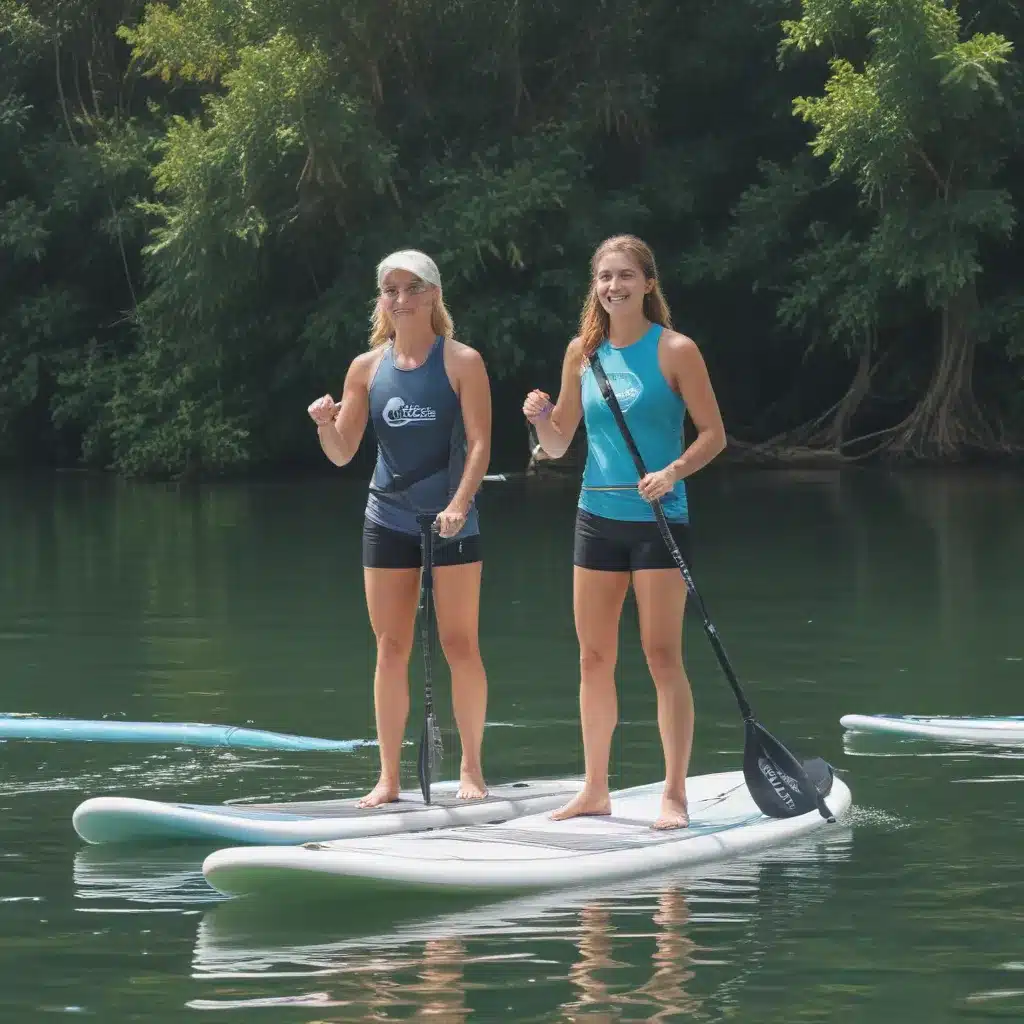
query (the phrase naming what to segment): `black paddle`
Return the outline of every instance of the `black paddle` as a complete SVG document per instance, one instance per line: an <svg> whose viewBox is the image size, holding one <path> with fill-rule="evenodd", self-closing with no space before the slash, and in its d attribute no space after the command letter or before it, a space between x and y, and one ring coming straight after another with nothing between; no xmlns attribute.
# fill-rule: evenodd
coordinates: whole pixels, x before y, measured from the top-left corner
<svg viewBox="0 0 1024 1024"><path fill-rule="evenodd" d="M417 773L424 802L429 805L431 801L430 790L431 782L440 780L443 749L441 732L434 713L432 693L432 652L433 584L432 576L433 556L434 515L422 515L417 517L421 530L422 566L419 611L420 638L424 661L424 722L419 744Z"/></svg>
<svg viewBox="0 0 1024 1024"><path fill-rule="evenodd" d="M816 808L829 823L836 821L823 799L831 789L832 767L818 757L802 763L756 719L743 693L723 646L671 531L660 500L650 501L660 532L702 617L704 629L737 701L743 718L745 734L743 770L747 786L756 805L765 815L775 818L788 818L806 813ZM590 358L590 364L601 392L615 419L641 479L648 474L641 455L626 423L620 406L598 356L595 352Z"/></svg>

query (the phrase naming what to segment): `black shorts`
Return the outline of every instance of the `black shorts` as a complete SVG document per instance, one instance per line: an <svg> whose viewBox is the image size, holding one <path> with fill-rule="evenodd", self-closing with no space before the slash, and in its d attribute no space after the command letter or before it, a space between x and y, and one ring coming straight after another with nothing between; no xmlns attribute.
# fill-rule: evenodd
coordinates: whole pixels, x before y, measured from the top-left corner
<svg viewBox="0 0 1024 1024"><path fill-rule="evenodd" d="M595 515L578 508L574 536L574 565L588 569L619 572L654 569L672 569L677 567L656 522L640 522L611 519ZM690 533L688 523L669 522L670 531L686 562L690 567Z"/></svg>
<svg viewBox="0 0 1024 1024"><path fill-rule="evenodd" d="M362 565L367 568L401 569L422 567L421 539L419 535L408 534L384 527L365 518L362 539ZM434 534L433 566L444 566L474 563L482 560L480 534L475 534L464 538L443 539Z"/></svg>

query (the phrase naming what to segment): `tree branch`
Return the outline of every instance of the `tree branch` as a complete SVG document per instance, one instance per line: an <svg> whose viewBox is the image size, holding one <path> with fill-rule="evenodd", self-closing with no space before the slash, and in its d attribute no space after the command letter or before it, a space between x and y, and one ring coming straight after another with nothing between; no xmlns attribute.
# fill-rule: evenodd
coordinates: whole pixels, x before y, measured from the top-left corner
<svg viewBox="0 0 1024 1024"><path fill-rule="evenodd" d="M941 192L944 200L948 199L949 195L949 185L948 181L943 179L934 166L924 150L915 144L911 148L912 152L919 158L933 178L937 186Z"/></svg>

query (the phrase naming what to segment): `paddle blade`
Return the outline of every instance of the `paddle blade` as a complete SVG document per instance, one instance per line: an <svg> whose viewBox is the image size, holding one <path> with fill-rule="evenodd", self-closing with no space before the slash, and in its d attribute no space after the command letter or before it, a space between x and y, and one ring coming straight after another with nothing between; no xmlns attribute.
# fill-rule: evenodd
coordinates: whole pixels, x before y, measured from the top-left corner
<svg viewBox="0 0 1024 1024"><path fill-rule="evenodd" d="M430 784L440 780L443 755L441 731L433 714L425 716L419 744L417 771L421 791L425 803L430 805Z"/></svg>
<svg viewBox="0 0 1024 1024"><path fill-rule="evenodd" d="M418 753L417 768L418 779L424 803L429 805L431 801L430 789L432 778L431 762L432 746L430 740L430 731L429 720L425 718L421 734Z"/></svg>
<svg viewBox="0 0 1024 1024"><path fill-rule="evenodd" d="M757 721L747 720L745 724L745 743L743 769L748 789L754 802L765 815L774 818L795 817L816 809L830 822L835 820L822 798L831 790L832 768L820 758L811 758L804 764Z"/></svg>
<svg viewBox="0 0 1024 1024"><path fill-rule="evenodd" d="M431 781L436 782L440 780L443 757L443 746L441 730L432 712L427 718L427 725L430 741L431 752L430 763Z"/></svg>

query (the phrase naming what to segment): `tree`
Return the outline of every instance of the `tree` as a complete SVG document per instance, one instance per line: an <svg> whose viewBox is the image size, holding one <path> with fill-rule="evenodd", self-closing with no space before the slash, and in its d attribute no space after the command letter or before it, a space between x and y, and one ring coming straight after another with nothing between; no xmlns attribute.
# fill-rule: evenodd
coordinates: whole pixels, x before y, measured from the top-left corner
<svg viewBox="0 0 1024 1024"><path fill-rule="evenodd" d="M811 146L816 156L830 155L832 173L853 179L874 222L867 243L870 261L887 282L938 313L938 344L930 379L914 409L902 422L883 431L885 449L893 455L949 458L1000 446L999 431L981 412L973 391L974 352L986 335L979 307L979 287L985 247L1009 238L1017 217L1010 192L995 183L1010 153L1008 138L1012 124L1004 89L1010 69L1011 43L998 33L978 33L963 40L957 9L938 0L802 0L802 19L784 23L785 49L807 51L834 41L863 57L833 57L823 96L797 98L794 111L817 130Z"/></svg>
<svg viewBox="0 0 1024 1024"><path fill-rule="evenodd" d="M131 111L145 99L135 95L133 76L124 74L125 52L114 35L119 19L131 13L131 4L0 0L0 325L0 455L16 461L75 461L82 436L98 418L98 404L62 390L61 379L67 373L78 373L93 349L118 354L130 335L143 225L133 206L136 196L147 188L151 137Z"/></svg>

